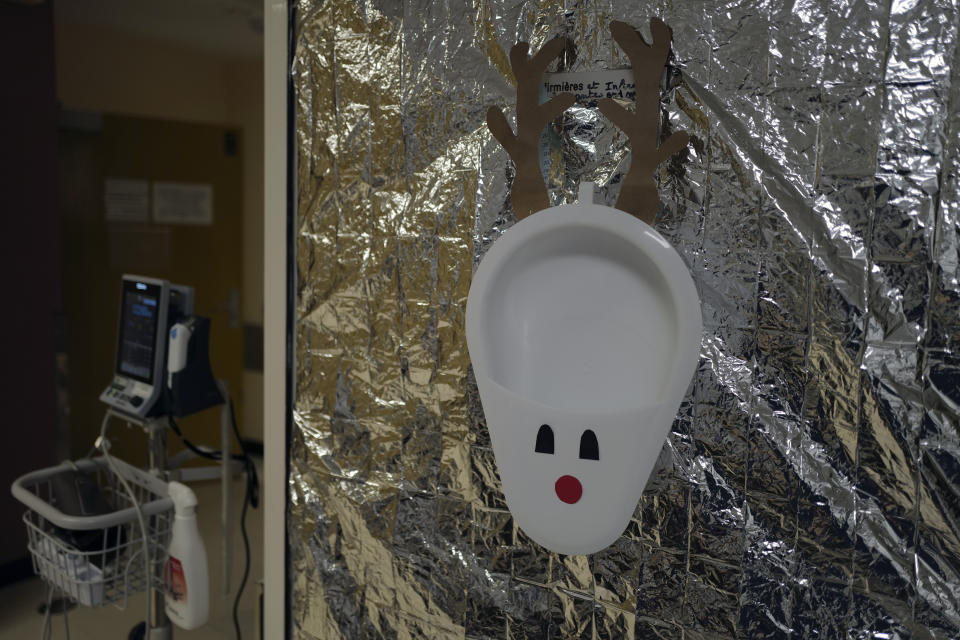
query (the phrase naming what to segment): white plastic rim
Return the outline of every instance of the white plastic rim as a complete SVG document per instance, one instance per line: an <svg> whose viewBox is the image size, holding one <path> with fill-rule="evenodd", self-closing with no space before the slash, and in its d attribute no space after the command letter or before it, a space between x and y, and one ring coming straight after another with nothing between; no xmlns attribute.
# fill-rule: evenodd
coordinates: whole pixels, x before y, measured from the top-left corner
<svg viewBox="0 0 960 640"><path fill-rule="evenodd" d="M487 252L475 274L468 297L466 315L467 342L508 508L524 532L544 547L563 554L591 554L613 543L627 526L691 380L698 358L702 327L700 301L686 265L669 243L649 225L616 209L594 204L556 206L533 214L505 232ZM544 424L548 429L553 452L535 450ZM592 459L587 429L595 436L597 457Z"/></svg>

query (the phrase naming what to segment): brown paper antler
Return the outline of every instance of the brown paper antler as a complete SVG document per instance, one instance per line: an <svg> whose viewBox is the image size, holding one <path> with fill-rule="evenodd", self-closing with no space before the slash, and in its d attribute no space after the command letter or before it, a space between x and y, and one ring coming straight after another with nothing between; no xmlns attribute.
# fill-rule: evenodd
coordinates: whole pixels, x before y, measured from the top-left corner
<svg viewBox="0 0 960 640"><path fill-rule="evenodd" d="M658 18L652 18L650 23L653 42L648 46L636 30L628 23L612 21L609 27L614 38L628 56L632 67L636 88L635 111L631 112L609 98L598 101L600 111L627 134L632 151L631 167L623 179L616 208L636 216L649 224L653 224L659 207L659 197L653 173L662 162L685 147L690 139L686 132L673 134L658 146L659 100L660 81L669 52L672 32L670 28Z"/></svg>
<svg viewBox="0 0 960 640"><path fill-rule="evenodd" d="M550 41L536 54L528 58L529 43L519 42L510 50L510 60L517 87L516 111L517 131L515 136L501 109L492 106L487 113L487 124L493 134L506 150L517 167L510 198L518 221L539 210L548 208L550 204L539 163L539 140L544 127L575 102L575 96L569 93L560 94L543 104L539 104L539 82L548 64L564 50L566 43L565 38L559 37Z"/></svg>

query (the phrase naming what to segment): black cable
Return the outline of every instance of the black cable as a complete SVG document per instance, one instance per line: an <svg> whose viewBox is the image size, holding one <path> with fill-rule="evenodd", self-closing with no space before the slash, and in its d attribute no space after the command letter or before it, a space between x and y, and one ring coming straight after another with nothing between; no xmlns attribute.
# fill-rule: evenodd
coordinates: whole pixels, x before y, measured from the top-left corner
<svg viewBox="0 0 960 640"><path fill-rule="evenodd" d="M196 455L209 459L218 461L222 460L222 453L219 451L202 449L195 445L189 440L185 436L172 416L168 417L170 426L175 433L186 447Z"/></svg>
<svg viewBox="0 0 960 640"><path fill-rule="evenodd" d="M229 404L232 427L239 446L243 454L247 475L247 483L244 502L241 512L241 531L244 543L245 557L245 566L243 576L233 605L233 619L237 640L242 640L238 616L239 603L249 575L250 565L250 546L245 521L248 505L252 504L256 509L259 501L259 483L254 463L247 454L237 425L232 398L229 398Z"/></svg>
<svg viewBox="0 0 960 640"><path fill-rule="evenodd" d="M238 613L239 603L249 575L250 565L250 546L245 521L247 510L250 503L250 486L248 482L248 491L246 492L241 514L240 525L241 523L241 532L244 544L245 560L244 572L233 605L233 621L237 640L242 640L242 636L239 623Z"/></svg>

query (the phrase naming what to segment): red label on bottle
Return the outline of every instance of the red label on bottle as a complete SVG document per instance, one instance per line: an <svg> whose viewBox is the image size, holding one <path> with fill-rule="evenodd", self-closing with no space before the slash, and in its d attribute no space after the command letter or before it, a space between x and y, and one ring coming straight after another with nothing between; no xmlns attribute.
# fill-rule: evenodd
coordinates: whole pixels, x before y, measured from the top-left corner
<svg viewBox="0 0 960 640"><path fill-rule="evenodd" d="M187 587L181 562L174 557L170 556L166 562L164 574L164 583L169 594L175 601L187 603Z"/></svg>

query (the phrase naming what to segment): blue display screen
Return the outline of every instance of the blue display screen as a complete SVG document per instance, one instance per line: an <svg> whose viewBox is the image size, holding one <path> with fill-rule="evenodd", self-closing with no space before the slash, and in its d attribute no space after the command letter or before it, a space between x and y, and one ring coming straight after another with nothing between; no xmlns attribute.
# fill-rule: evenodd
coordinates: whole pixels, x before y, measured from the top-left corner
<svg viewBox="0 0 960 640"><path fill-rule="evenodd" d="M123 290L123 298L121 307L120 334L118 353L118 373L149 383L153 383L153 371L155 355L156 335L158 323L158 299L160 295L160 286L135 282L133 287L125 286Z"/></svg>

